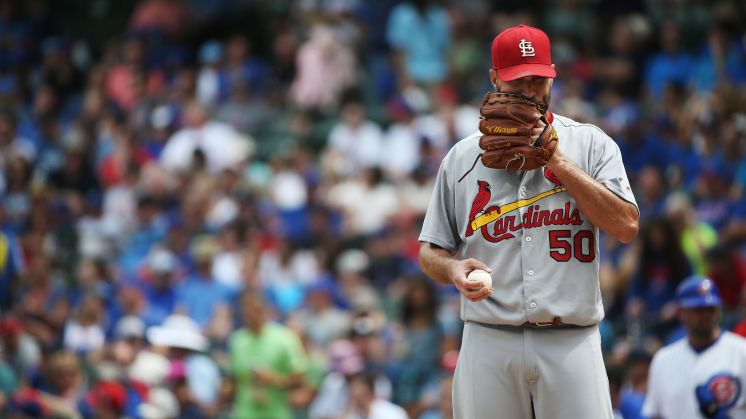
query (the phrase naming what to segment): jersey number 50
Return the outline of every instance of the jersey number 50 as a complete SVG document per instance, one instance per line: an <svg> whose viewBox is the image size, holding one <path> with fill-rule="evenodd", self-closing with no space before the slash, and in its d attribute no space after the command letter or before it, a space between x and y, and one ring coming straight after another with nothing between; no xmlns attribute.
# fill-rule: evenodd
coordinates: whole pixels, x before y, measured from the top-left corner
<svg viewBox="0 0 746 419"><path fill-rule="evenodd" d="M579 230L572 238L572 232L569 230L553 230L549 232L550 252L550 256L554 259L561 262L568 262L573 255L578 261L586 263L592 262L595 258L595 249L594 236L592 232L588 230Z"/></svg>

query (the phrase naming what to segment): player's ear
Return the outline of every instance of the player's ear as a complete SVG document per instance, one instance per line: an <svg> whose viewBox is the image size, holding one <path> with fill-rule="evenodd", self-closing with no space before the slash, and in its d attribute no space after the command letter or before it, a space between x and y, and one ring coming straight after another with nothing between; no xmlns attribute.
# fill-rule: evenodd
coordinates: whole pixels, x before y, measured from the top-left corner
<svg viewBox="0 0 746 419"><path fill-rule="evenodd" d="M684 314L684 310L681 306L677 305L676 310L676 312L677 318L680 324L684 325L685 323Z"/></svg>
<svg viewBox="0 0 746 419"><path fill-rule="evenodd" d="M498 86L498 84L500 81L497 75L497 71L494 69L490 69L489 75L490 75L491 82L496 91L499 91Z"/></svg>

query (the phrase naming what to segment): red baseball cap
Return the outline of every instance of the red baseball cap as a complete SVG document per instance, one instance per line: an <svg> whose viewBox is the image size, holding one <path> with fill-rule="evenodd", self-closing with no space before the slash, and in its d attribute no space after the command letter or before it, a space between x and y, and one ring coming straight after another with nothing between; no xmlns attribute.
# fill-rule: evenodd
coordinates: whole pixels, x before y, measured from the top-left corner
<svg viewBox="0 0 746 419"><path fill-rule="evenodd" d="M0 320L0 336L5 336L20 333L23 329L23 325L19 318L11 316L9 316Z"/></svg>
<svg viewBox="0 0 746 419"><path fill-rule="evenodd" d="M90 391L87 396L87 401L89 405L95 408L108 408L122 413L125 410L127 401L127 390L123 384L113 381L100 381Z"/></svg>
<svg viewBox="0 0 746 419"><path fill-rule="evenodd" d="M498 78L503 81L508 81L527 76L536 76L554 78L556 74L555 69L551 66L550 43L549 38L542 30L524 25L520 25L505 30L495 37L492 44L492 61L493 67L497 72Z"/></svg>

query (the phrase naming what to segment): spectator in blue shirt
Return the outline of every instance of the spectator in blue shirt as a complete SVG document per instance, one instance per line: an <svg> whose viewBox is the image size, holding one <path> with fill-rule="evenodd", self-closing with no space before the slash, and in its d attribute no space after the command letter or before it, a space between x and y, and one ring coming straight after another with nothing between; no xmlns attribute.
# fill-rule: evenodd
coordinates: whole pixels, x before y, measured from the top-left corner
<svg viewBox="0 0 746 419"><path fill-rule="evenodd" d="M667 84L673 83L677 82L686 85L694 62L690 54L681 49L680 34L680 29L674 21L670 20L665 22L662 26L660 35L661 51L651 56L647 61L644 79L648 92L653 98L660 99Z"/></svg>
<svg viewBox="0 0 746 419"><path fill-rule="evenodd" d="M213 258L217 249L216 245L212 238L203 237L195 239L192 250L197 270L176 287L176 311L182 311L198 323L203 328L209 323L217 307L221 305L228 305L232 299L232 292L229 287L215 281L211 274Z"/></svg>
<svg viewBox="0 0 746 419"><path fill-rule="evenodd" d="M401 85L406 85L408 81L424 84L431 84L441 82L448 75L448 63L447 58L448 48L451 42L450 23L445 9L429 0L412 0L398 5L392 9L387 24L387 39L391 47L401 54L401 59L399 76Z"/></svg>

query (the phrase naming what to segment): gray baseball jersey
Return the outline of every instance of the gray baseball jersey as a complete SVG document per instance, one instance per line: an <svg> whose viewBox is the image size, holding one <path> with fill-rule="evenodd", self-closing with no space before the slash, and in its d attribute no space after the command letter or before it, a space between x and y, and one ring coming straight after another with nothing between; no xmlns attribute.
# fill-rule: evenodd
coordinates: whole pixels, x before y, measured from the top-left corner
<svg viewBox="0 0 746 419"><path fill-rule="evenodd" d="M480 164L459 182L459 178L468 171L477 155L482 151L478 144L481 134L477 132L457 143L442 161L419 239L456 252L460 259L472 257L486 263L492 270L494 294L484 300L475 303L462 296L461 319L492 324L516 325L557 321L578 325L596 324L604 317L598 277L599 267L598 230L579 209L575 201L554 174L547 168L528 171L517 171L493 169ZM637 205L629 185L619 149L615 142L597 127L554 114L551 121L559 137L559 149L582 169L623 199Z"/></svg>

